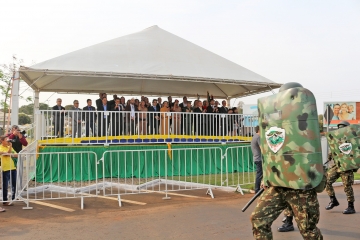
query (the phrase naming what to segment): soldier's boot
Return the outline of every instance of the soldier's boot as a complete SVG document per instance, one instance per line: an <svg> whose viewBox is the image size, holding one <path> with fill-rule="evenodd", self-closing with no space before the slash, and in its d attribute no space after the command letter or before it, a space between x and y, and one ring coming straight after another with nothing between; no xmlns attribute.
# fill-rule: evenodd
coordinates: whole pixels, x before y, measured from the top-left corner
<svg viewBox="0 0 360 240"><path fill-rule="evenodd" d="M354 208L354 202L348 202L348 208L343 211L343 214L352 214L356 213L355 209Z"/></svg>
<svg viewBox="0 0 360 240"><path fill-rule="evenodd" d="M291 216L287 216L284 224L280 227L278 229L279 232L285 232L294 231L293 221L292 223L293 217Z"/></svg>
<svg viewBox="0 0 360 240"><path fill-rule="evenodd" d="M335 207L335 206L339 206L339 202L337 200L335 196L330 196L330 202L328 206L327 205L326 210L329 210Z"/></svg>

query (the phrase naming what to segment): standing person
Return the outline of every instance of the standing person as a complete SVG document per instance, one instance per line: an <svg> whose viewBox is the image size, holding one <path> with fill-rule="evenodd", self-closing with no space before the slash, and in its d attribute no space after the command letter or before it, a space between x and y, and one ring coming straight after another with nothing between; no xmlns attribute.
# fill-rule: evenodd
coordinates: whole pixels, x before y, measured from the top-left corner
<svg viewBox="0 0 360 240"><path fill-rule="evenodd" d="M130 134L133 135L135 134L136 127L137 121L137 116L136 112L138 112L138 108L135 104L135 99L133 98L131 98L129 103L126 107L125 111L127 111L127 125L129 129Z"/></svg>
<svg viewBox="0 0 360 240"><path fill-rule="evenodd" d="M227 123L227 119L226 117L228 115L224 115L222 116L226 116L224 117L220 118L221 131L220 135L223 136L229 135L228 134ZM227 114L228 113L228 109L226 105L227 104L226 100L223 100L222 103L222 107L219 108L219 113L223 114Z"/></svg>
<svg viewBox="0 0 360 240"><path fill-rule="evenodd" d="M260 146L260 139L259 130L259 126L256 126L255 129L255 133L252 139L251 143L251 147L253 155L253 159L254 163L256 166L256 172L255 189L255 193L257 193L260 189L260 185L263 177L262 164L262 158Z"/></svg>
<svg viewBox="0 0 360 240"><path fill-rule="evenodd" d="M145 100L143 100L140 102L140 106L138 108L139 114L138 133L140 134L147 135L147 114L148 108L146 106ZM147 113L144 113L145 112Z"/></svg>
<svg viewBox="0 0 360 240"><path fill-rule="evenodd" d="M97 136L101 137L104 136L108 135L108 129L110 121L110 116L109 111L111 111L110 105L108 104L107 99L108 98L104 97L103 96L102 103L98 108L97 110L101 112L98 112L98 117L97 122L98 126L97 130L98 132Z"/></svg>
<svg viewBox="0 0 360 240"><path fill-rule="evenodd" d="M213 136L217 135L218 131L218 124L217 113L219 113L219 111L217 107L215 105L215 100L213 99L210 100L210 104L207 108L207 113L211 114L206 116L208 116L207 122L208 126L208 134L211 136Z"/></svg>
<svg viewBox="0 0 360 240"><path fill-rule="evenodd" d="M105 95L107 94L105 93L99 93L99 99L96 100L96 105L97 109L102 105L102 101L103 97L106 97Z"/></svg>
<svg viewBox="0 0 360 240"><path fill-rule="evenodd" d="M152 104L153 105L148 108L148 115L150 131L150 134L159 134L160 114L158 113L160 112L160 108L158 106L157 100L155 99L153 99Z"/></svg>
<svg viewBox="0 0 360 240"><path fill-rule="evenodd" d="M79 139L81 136L82 114L78 111L82 110L79 108L79 104L78 100L74 100L73 103L74 104L71 108L72 112L70 112L70 116L72 119L73 124L72 122L73 127L72 128L72 135L74 139L77 136Z"/></svg>
<svg viewBox="0 0 360 240"><path fill-rule="evenodd" d="M187 101L187 105L183 108L182 107L182 112L184 112L185 113L183 118L183 122L185 123L182 124L184 128L184 133L187 135L192 135L192 130L193 114L192 115L193 109L191 105L191 101Z"/></svg>
<svg viewBox="0 0 360 240"><path fill-rule="evenodd" d="M324 175L322 165L322 158L319 126L316 118L310 119L306 118L311 114L317 117L317 111L315 98L309 90L305 89L298 83L286 83L280 88L279 93L271 96L258 99L259 119L259 123L262 127L260 130L260 145L263 153L263 182L268 186L260 197L256 206L251 216L253 235L255 239L273 239L271 230L271 226L273 222L281 213L286 207L290 207L292 210L301 234L304 239L323 239L321 232L317 227L320 213L317 193L323 190L321 185ZM291 132L282 128L284 122L291 122ZM291 114L281 111L285 109L292 109ZM278 112L274 113L274 105L276 105ZM311 136L304 133L313 132ZM305 98L306 96L306 101L300 101Z"/></svg>
<svg viewBox="0 0 360 240"><path fill-rule="evenodd" d="M198 135L200 136L205 134L205 130L204 129L205 125L204 122L205 120L204 113L206 113L206 109L203 109L203 106L201 100L197 101L197 106L198 107L194 108L193 112L198 114L194 114L194 132Z"/></svg>
<svg viewBox="0 0 360 240"><path fill-rule="evenodd" d="M160 97L158 97L157 102L158 102L157 105L158 109L161 109L163 107L162 104L162 98Z"/></svg>
<svg viewBox="0 0 360 240"><path fill-rule="evenodd" d="M113 109L115 108L115 102L118 97L115 93L113 96L113 100L108 101L108 104L112 110Z"/></svg>
<svg viewBox="0 0 360 240"><path fill-rule="evenodd" d="M66 114L65 111L65 109L62 105L61 107L62 99L60 98L58 98L56 102L58 104L52 107L53 113L53 119L54 135L58 137L64 137L64 122Z"/></svg>
<svg viewBox="0 0 360 240"><path fill-rule="evenodd" d="M116 98L113 106L112 107L112 118L111 116L112 122L112 129L111 129L113 137L114 136L118 136L122 134L123 128L123 118L122 111L126 110L125 109L121 103L121 99L120 98Z"/></svg>
<svg viewBox="0 0 360 240"><path fill-rule="evenodd" d="M343 212L343 214L352 214L356 213L354 206L354 194L352 186L354 182L354 178L353 169L342 171L344 170L340 169L341 164L339 160L343 159L337 159L334 165L328 170L327 175L326 191L330 198L330 204L324 209L330 210L335 207L340 205L335 195L335 192L332 185L339 177L341 177L346 195L347 196L348 206ZM338 135L332 134L330 132L328 137L329 145L334 145L338 147L339 144L334 143L330 143L329 139L330 137L331 141L338 139ZM337 125L338 129L350 126L350 123L346 121L342 121ZM331 159L335 158L341 158L341 151L340 154L332 153ZM340 143L343 143L343 140L340 140ZM358 151L358 149L354 149L353 151ZM349 139L349 136L344 139ZM347 156L343 156L344 159ZM355 171L358 169L354 169ZM332 151L333 153L333 148Z"/></svg>
<svg viewBox="0 0 360 240"><path fill-rule="evenodd" d="M11 132L8 137L11 142L12 142L12 146L16 153L19 153L22 149L23 146L27 146L28 144L28 143L25 136L24 135L25 131L21 132L18 126L17 125L13 125L11 131Z"/></svg>
<svg viewBox="0 0 360 240"><path fill-rule="evenodd" d="M176 134L177 135L181 134L181 112L182 110L180 106L179 105L179 101L176 99L174 103L173 110L172 112L175 112L172 115L173 122L172 129L172 134Z"/></svg>
<svg viewBox="0 0 360 240"><path fill-rule="evenodd" d="M183 134L184 134L185 130L184 127L185 129L185 119L184 121L185 116L182 114L181 113L181 118L180 133ZM187 98L185 95L183 98L183 102L179 104L180 108L183 109L187 107Z"/></svg>
<svg viewBox="0 0 360 240"><path fill-rule="evenodd" d="M11 188L12 192L12 200L16 199L15 198L16 188L17 173L16 175L16 167L12 157L18 157L17 153L15 151L12 147L12 143L8 141L8 137L4 136L1 136L0 139L0 153L2 172L2 193L3 205L10 206L12 205L12 203L8 201L8 184L10 183Z"/></svg>
<svg viewBox="0 0 360 240"><path fill-rule="evenodd" d="M86 105L83 109L83 118L85 121L86 137L89 137L90 135L90 130L93 138L95 135L95 127L96 111L95 107L92 106L92 101L91 99L87 99L87 107Z"/></svg>
<svg viewBox="0 0 360 240"><path fill-rule="evenodd" d="M161 119L160 126L160 134L163 135L168 135L169 133L169 118L171 118L171 116L169 116L170 110L169 106L167 101L164 101L163 106L160 110L161 114L160 112Z"/></svg>

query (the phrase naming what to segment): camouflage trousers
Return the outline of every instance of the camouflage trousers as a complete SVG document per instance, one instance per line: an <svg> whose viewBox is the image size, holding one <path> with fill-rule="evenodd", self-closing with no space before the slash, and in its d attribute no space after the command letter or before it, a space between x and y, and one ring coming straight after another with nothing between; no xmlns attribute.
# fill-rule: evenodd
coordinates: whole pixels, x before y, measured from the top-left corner
<svg viewBox="0 0 360 240"><path fill-rule="evenodd" d="M349 202L353 202L355 201L354 196L352 185L354 182L354 175L352 170L342 172L338 172L338 169L336 165L334 165L329 169L327 173L327 177L326 192L327 192L329 196L335 196L335 192L333 187L332 184L341 176L344 187L344 190L346 194L348 203Z"/></svg>
<svg viewBox="0 0 360 240"><path fill-rule="evenodd" d="M292 210L290 206L287 206L284 211L284 215L288 217L293 216L294 216Z"/></svg>
<svg viewBox="0 0 360 240"><path fill-rule="evenodd" d="M264 240L273 239L271 228L273 222L281 213L285 208L289 207L291 208L301 234L304 239L309 239L313 240L318 239L323 239L321 232L316 225L318 224L320 211L319 210L319 204L316 191L314 189L308 190L297 190L280 187L270 187L261 195L256 207L251 216L251 220L254 238Z"/></svg>

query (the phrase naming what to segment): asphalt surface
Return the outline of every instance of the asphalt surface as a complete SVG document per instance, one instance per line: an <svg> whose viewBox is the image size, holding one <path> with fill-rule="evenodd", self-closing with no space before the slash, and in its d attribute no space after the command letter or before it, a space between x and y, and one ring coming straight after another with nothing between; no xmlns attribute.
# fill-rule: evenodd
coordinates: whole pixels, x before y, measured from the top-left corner
<svg viewBox="0 0 360 240"><path fill-rule="evenodd" d="M33 210L23 210L24 203L17 203L13 206L6 207L7 211L0 214L0 239L7 239L208 239L253 239L249 217L254 207L255 203L244 213L240 211L253 194L242 195L237 193L214 190L215 199L205 194L207 190L196 190L192 191L184 191L179 194L195 196L199 198L193 198L176 195L171 195L171 200L162 200L163 195L155 193L122 196L123 199L135 201L137 204L126 202L120 208L115 197L111 199L97 198L85 198L85 208L81 211L80 204L80 199L53 200L45 202L67 208L70 212L32 203ZM355 204L355 208L359 213L348 215L341 214L347 206L346 197L342 187L336 187L335 189L340 205L329 212L324 209L330 200L325 192L319 194L321 213L319 226L325 239L343 240L360 239L360 189L360 185L354 185L355 199L359 199ZM295 226L295 231L287 233L280 233L275 230L282 224L280 216L272 225L274 239L303 239ZM139 203L147 203L140 206Z"/></svg>

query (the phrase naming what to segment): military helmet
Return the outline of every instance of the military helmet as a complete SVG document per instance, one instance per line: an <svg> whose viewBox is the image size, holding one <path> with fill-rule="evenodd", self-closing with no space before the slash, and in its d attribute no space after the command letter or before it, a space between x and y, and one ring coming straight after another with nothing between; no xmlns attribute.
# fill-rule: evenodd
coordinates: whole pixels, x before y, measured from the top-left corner
<svg viewBox="0 0 360 240"><path fill-rule="evenodd" d="M350 125L350 123L346 121L341 121L338 125L337 123L337 127L340 128L346 127Z"/></svg>
<svg viewBox="0 0 360 240"><path fill-rule="evenodd" d="M302 85L296 82L289 82L284 84L280 87L279 92L281 92L292 88L299 87L303 87Z"/></svg>

